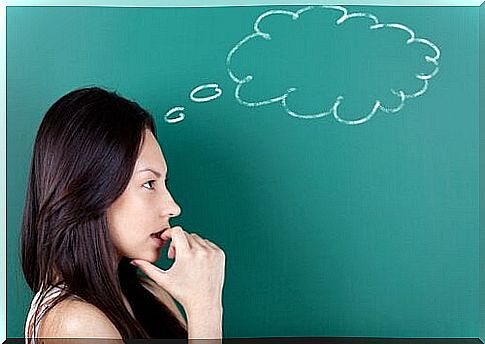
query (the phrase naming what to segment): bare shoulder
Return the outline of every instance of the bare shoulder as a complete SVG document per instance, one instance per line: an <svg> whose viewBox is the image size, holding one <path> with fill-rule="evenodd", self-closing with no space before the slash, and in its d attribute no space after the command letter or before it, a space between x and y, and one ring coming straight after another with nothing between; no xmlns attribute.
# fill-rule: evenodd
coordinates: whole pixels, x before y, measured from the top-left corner
<svg viewBox="0 0 485 344"><path fill-rule="evenodd" d="M40 321L38 337L43 338L55 337L62 338L99 338L122 339L121 335L114 325L103 312L93 305L81 300L70 298L62 301L51 309Z"/></svg>
<svg viewBox="0 0 485 344"><path fill-rule="evenodd" d="M156 283L148 278L140 278L145 288L147 289L164 304L169 308L169 309L182 324L186 329L187 325L186 321L181 312L178 308L172 296L166 290Z"/></svg>

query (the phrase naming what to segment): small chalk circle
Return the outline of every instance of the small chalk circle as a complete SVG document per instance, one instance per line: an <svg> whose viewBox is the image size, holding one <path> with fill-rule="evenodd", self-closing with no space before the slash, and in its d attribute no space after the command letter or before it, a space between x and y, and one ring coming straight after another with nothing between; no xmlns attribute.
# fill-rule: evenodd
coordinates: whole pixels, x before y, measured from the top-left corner
<svg viewBox="0 0 485 344"><path fill-rule="evenodd" d="M195 102L205 102L218 98L222 93L222 91L217 84L213 83L215 84L207 84L198 86L193 89L190 93L190 99ZM215 92L215 94L205 97L196 97L195 94L205 89L213 89Z"/></svg>
<svg viewBox="0 0 485 344"><path fill-rule="evenodd" d="M175 107L171 109L165 114L164 119L166 122L171 124L179 122L185 119L185 115L182 111L184 110L184 107ZM171 115L176 112L179 111L180 111L177 117L171 118L168 117Z"/></svg>

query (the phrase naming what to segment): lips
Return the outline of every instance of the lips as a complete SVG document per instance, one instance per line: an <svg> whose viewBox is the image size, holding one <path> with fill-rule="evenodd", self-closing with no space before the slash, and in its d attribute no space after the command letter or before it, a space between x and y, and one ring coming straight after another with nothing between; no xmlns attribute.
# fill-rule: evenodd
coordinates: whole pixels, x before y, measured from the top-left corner
<svg viewBox="0 0 485 344"><path fill-rule="evenodd" d="M166 227L159 231L151 234L150 236L156 238L160 238L161 234L166 230L170 228L169 226L167 227Z"/></svg>
<svg viewBox="0 0 485 344"><path fill-rule="evenodd" d="M156 238L160 238L160 237L162 233L162 231L154 233L153 233L149 236Z"/></svg>
<svg viewBox="0 0 485 344"><path fill-rule="evenodd" d="M158 247L163 247L165 245L165 241L164 240L160 238L155 236L151 236L151 238Z"/></svg>
<svg viewBox="0 0 485 344"><path fill-rule="evenodd" d="M164 246L166 241L161 238L161 234L170 227L168 226L163 229L157 232L151 234L150 236L154 242L155 242L158 247L162 247Z"/></svg>

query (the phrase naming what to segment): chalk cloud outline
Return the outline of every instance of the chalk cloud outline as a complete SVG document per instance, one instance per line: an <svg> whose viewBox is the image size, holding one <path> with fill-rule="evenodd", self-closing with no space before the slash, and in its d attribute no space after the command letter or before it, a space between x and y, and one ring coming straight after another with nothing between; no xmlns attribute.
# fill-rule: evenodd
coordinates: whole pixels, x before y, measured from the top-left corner
<svg viewBox="0 0 485 344"><path fill-rule="evenodd" d="M346 8L339 6L320 5L322 6L307 6L302 8L295 12L284 10L269 10L260 15L256 20L253 26L254 33L245 37L236 44L229 52L226 57L226 69L230 77L237 85L235 89L234 95L238 102L243 105L249 107L255 107L280 102L287 114L296 118L309 119L319 118L327 116L331 114L338 122L349 125L355 125L364 123L368 121L380 110L388 114L399 112L403 107L407 99L415 98L423 94L427 91L430 79L434 77L439 71L439 66L438 61L442 52L437 46L427 39L421 38L417 38L413 30L402 24L394 23L380 23L377 17L369 13L359 12L349 13ZM291 87L283 94L277 97L255 102L246 101L241 98L240 93L242 86L250 82L254 77L249 74L242 78L237 77L230 67L232 57L238 49L255 37L261 37L266 40L271 40L271 35L260 30L259 24L265 17L273 15L288 15L294 20L298 20L301 14L314 9L328 9L342 12L342 16L335 23L339 25L352 18L361 17L367 18L373 22L368 29L375 30L389 28L401 30L407 32L410 36L406 41L407 45L415 43L426 45L434 50L435 56L424 55L425 60L435 66L434 70L428 74L421 73L414 76L423 82L423 86L418 90L413 93L407 94L401 90L397 91L391 88L391 92L399 98L400 102L396 107L386 107L382 105L380 100L376 99L372 110L367 114L357 119L351 120L344 119L338 114L338 109L344 98L338 95L333 105L329 110L317 113L309 114L301 114L291 110L287 104L287 99L291 93L297 90L297 88Z"/></svg>

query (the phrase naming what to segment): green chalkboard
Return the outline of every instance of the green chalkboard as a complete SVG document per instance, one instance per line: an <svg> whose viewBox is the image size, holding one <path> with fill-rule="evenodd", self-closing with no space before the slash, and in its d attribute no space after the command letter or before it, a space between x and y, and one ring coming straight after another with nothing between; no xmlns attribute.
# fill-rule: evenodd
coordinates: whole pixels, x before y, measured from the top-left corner
<svg viewBox="0 0 485 344"><path fill-rule="evenodd" d="M33 140L44 113L56 99L75 88L98 84L139 102L156 117L159 140L169 168L170 188L183 213L174 222L217 243L226 253L226 281L224 289L224 337L317 336L407 337L478 337L479 328L479 213L478 7L385 7L305 8L301 6L255 7L185 8L7 7L7 198L8 240L7 337L22 337L25 318L32 296L22 276L19 263L19 230ZM171 262L164 258L157 264L167 268Z"/></svg>

